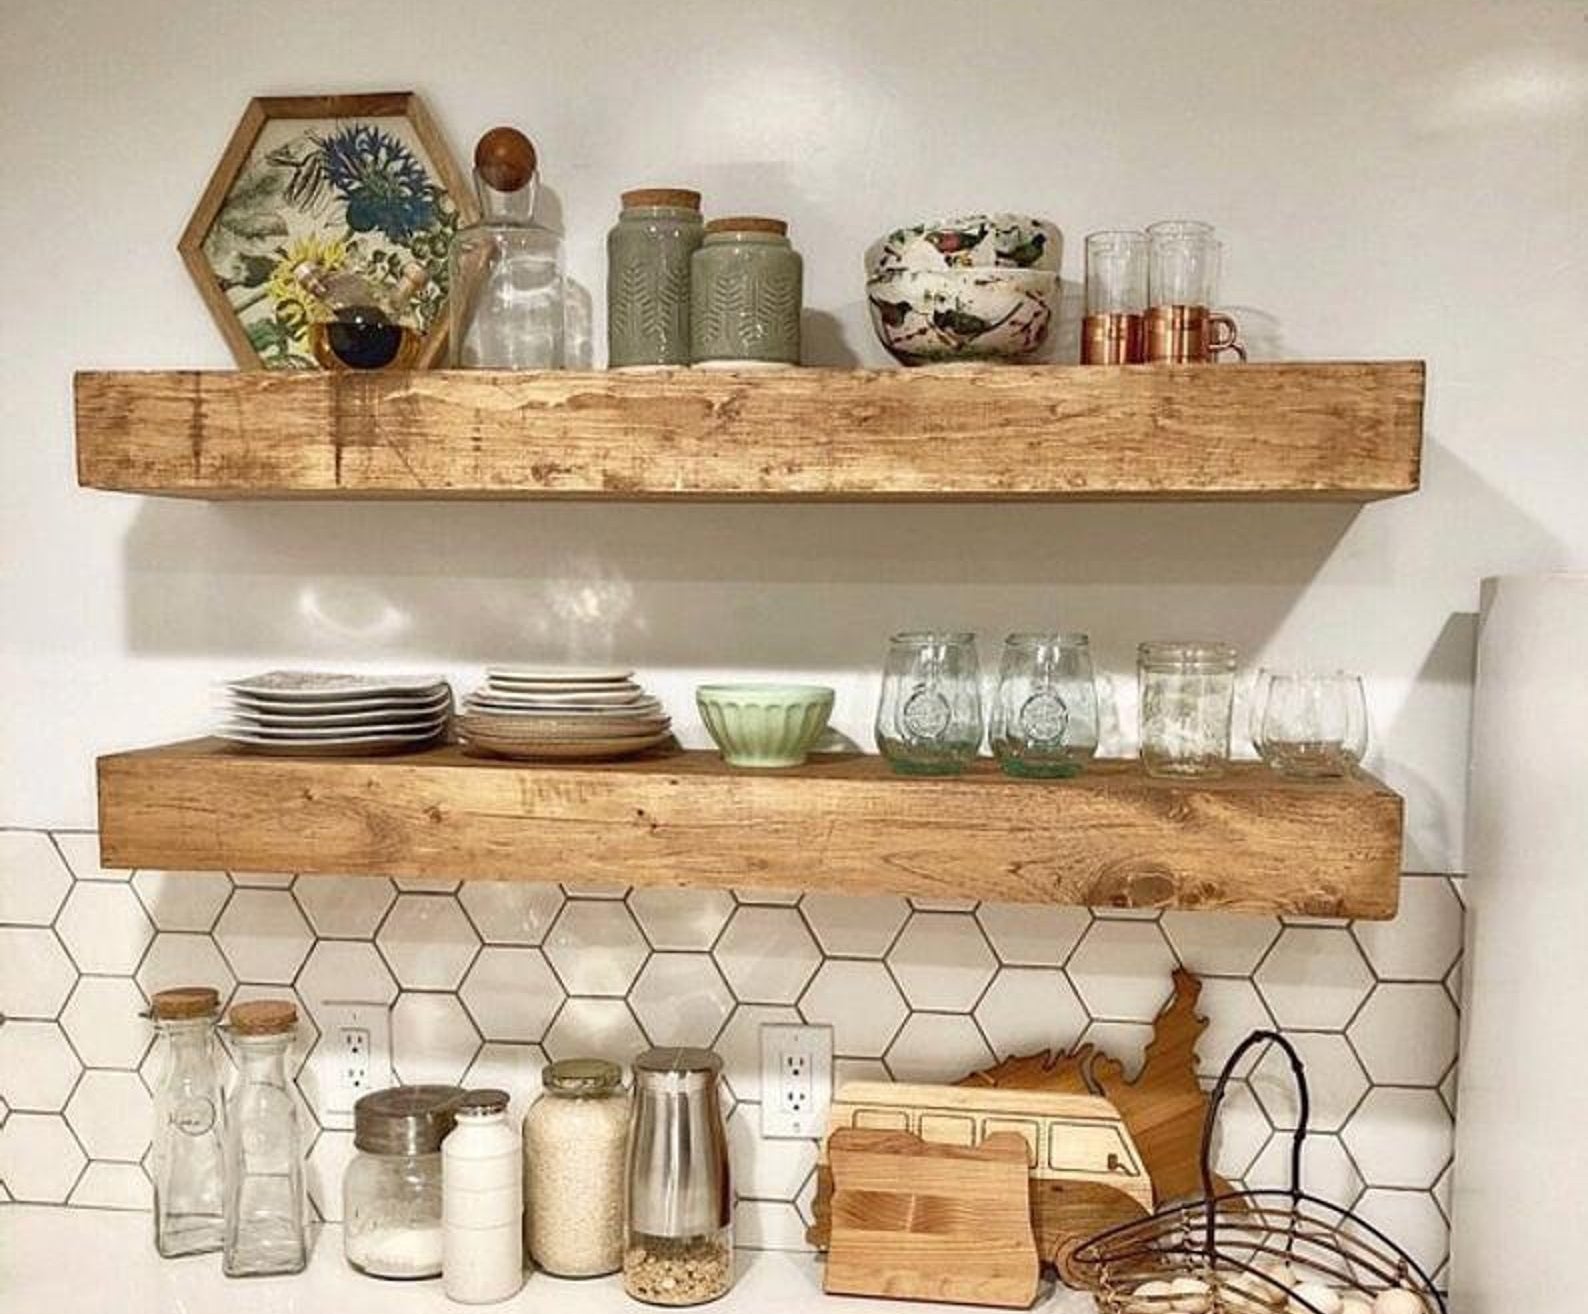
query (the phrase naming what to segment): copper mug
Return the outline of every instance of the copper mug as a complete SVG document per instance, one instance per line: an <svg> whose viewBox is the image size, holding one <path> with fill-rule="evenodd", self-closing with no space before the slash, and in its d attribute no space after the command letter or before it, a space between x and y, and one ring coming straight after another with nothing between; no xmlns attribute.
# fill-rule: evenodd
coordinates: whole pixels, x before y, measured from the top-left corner
<svg viewBox="0 0 1588 1314"><path fill-rule="evenodd" d="M1205 305L1175 305L1152 306L1147 313L1144 331L1145 360L1149 363L1213 363L1223 353L1232 351L1241 362L1247 359L1246 349L1239 339L1238 324L1229 314L1210 311Z"/></svg>
<svg viewBox="0 0 1588 1314"><path fill-rule="evenodd" d="M1145 329L1145 359L1150 363L1210 363L1227 351L1244 360L1247 354L1238 340L1238 326L1230 316L1212 311L1223 251L1211 225L1198 220L1172 220L1155 223L1146 230L1149 247L1148 308Z"/></svg>

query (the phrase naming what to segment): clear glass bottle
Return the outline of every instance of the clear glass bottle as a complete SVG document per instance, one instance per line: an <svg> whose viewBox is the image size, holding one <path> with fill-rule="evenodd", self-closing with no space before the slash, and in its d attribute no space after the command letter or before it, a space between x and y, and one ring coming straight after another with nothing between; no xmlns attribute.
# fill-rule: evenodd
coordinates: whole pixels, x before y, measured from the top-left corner
<svg viewBox="0 0 1588 1314"><path fill-rule="evenodd" d="M456 1124L443 1145L443 1287L448 1299L464 1304L494 1304L513 1296L523 1284L523 1187L522 1152L518 1133L507 1121L508 1094L500 1089L470 1090L457 1107Z"/></svg>
<svg viewBox="0 0 1588 1314"><path fill-rule="evenodd" d="M562 239L533 221L538 181L536 149L525 135L509 127L496 127L482 136L476 148L474 177L482 218L456 233L449 257L450 362L455 367L512 370L561 369L565 362L565 296Z"/></svg>
<svg viewBox="0 0 1588 1314"><path fill-rule="evenodd" d="M307 1262L302 1152L296 1110L284 1060L296 1032L296 1008L290 1001L258 1000L234 1005L227 1016L239 1071L227 1108L226 1131L225 1238L222 1270L231 1277L301 1273Z"/></svg>
<svg viewBox="0 0 1588 1314"><path fill-rule="evenodd" d="M897 772L920 775L960 774L978 754L984 730L979 662L974 634L967 632L908 632L892 636L875 726L877 747Z"/></svg>
<svg viewBox="0 0 1588 1314"><path fill-rule="evenodd" d="M441 1145L455 1125L456 1108L466 1093L456 1086L433 1084L390 1088L363 1096L355 1105L354 1155L343 1178L343 1228L345 1257L352 1268L372 1277L399 1280L434 1278L442 1274L444 1254L442 1164Z"/></svg>
<svg viewBox="0 0 1588 1314"><path fill-rule="evenodd" d="M625 1210L625 1160L630 1108L619 1065L602 1059L580 1058L555 1061L543 1071L544 1090L524 1118L526 1234L535 1265L558 1277L588 1277L613 1273L622 1265Z"/></svg>
<svg viewBox="0 0 1588 1314"><path fill-rule="evenodd" d="M322 368L368 370L388 367L403 368L414 364L423 343L418 328L401 321L428 280L428 273L417 261L409 264L396 285L383 290L361 275L347 270L328 271L311 262L303 262L293 271L296 281L330 312L330 318L312 322L309 337L312 352Z"/></svg>
<svg viewBox="0 0 1588 1314"><path fill-rule="evenodd" d="M150 1169L153 1180L155 1249L166 1258L221 1250L224 1237L223 1183L224 1179L223 1109L215 1055L215 1029L219 1006L218 991L208 987L179 987L155 993L149 1012L164 1050L164 1065L156 1090Z"/></svg>
<svg viewBox="0 0 1588 1314"><path fill-rule="evenodd" d="M1141 760L1148 775L1170 777L1205 777L1221 775L1228 763L1237 653L1231 645L1219 643L1160 641L1142 643L1138 648Z"/></svg>
<svg viewBox="0 0 1588 1314"><path fill-rule="evenodd" d="M1056 778L1076 775L1095 754L1098 741L1098 707L1088 637L1083 634L1016 633L1006 637L991 720L990 743L1005 773L1022 777Z"/></svg>

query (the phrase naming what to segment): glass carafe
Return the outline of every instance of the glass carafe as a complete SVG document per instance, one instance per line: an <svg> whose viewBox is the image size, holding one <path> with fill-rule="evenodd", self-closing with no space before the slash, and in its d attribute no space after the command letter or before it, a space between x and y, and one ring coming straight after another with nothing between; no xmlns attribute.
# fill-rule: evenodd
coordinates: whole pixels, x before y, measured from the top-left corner
<svg viewBox="0 0 1588 1314"><path fill-rule="evenodd" d="M307 1264L302 1156L296 1112L284 1059L296 1031L296 1009L289 1001L260 1000L234 1005L228 1016L240 1072L228 1103L225 1141L226 1157L224 1272L231 1277L299 1273Z"/></svg>
<svg viewBox="0 0 1588 1314"><path fill-rule="evenodd" d="M458 367L511 370L552 369L564 366L565 316L562 242L559 236L533 221L538 184L536 151L529 139L512 128L498 127L482 136L475 152L475 182L481 213L481 220L457 232L449 257L450 364Z"/></svg>
<svg viewBox="0 0 1588 1314"><path fill-rule="evenodd" d="M216 1066L215 1027L219 1004L217 991L207 987L180 987L155 993L149 1010L164 1051L164 1064L156 1092L150 1168L153 1180L155 1246L159 1254L167 1258L220 1250L223 1243L223 1109Z"/></svg>
<svg viewBox="0 0 1588 1314"><path fill-rule="evenodd" d="M962 772L978 752L984 731L978 658L974 633L910 632L892 636L875 727L877 746L895 770L906 774L941 775Z"/></svg>

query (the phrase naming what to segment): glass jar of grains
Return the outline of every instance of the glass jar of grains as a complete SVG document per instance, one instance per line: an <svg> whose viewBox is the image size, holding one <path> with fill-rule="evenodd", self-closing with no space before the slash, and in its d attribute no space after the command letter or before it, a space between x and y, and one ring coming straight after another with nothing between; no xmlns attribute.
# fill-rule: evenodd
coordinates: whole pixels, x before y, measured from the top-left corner
<svg viewBox="0 0 1588 1314"><path fill-rule="evenodd" d="M622 1266L625 1210L625 1156L630 1102L622 1087L622 1070L615 1064L601 1059L569 1059L551 1063L543 1072L544 1091L524 1117L525 1209L526 1242L537 1267L561 1277L586 1277L613 1273Z"/></svg>

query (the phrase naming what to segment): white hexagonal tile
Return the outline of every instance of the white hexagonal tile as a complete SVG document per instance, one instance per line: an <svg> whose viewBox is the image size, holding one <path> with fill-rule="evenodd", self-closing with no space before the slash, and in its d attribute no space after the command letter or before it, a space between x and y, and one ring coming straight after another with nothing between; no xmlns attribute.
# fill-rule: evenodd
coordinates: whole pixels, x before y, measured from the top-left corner
<svg viewBox="0 0 1588 1314"><path fill-rule="evenodd" d="M627 1067L649 1044L624 999L577 997L567 1001L547 1032L542 1046L551 1060L589 1057L604 1058Z"/></svg>
<svg viewBox="0 0 1588 1314"><path fill-rule="evenodd" d="M650 951L626 905L619 901L583 900L569 902L563 909L545 942L545 953L568 991L575 995L625 996Z"/></svg>
<svg viewBox="0 0 1588 1314"><path fill-rule="evenodd" d="M1451 1158L1453 1123L1437 1091L1376 1086L1370 1091L1345 1126L1342 1136L1368 1185L1426 1190L1437 1180Z"/></svg>
<svg viewBox="0 0 1588 1314"><path fill-rule="evenodd" d="M316 942L296 981L297 990L311 1011L316 1012L328 1001L364 1001L381 1004L391 1004L398 992L397 984L372 944L360 941L321 941Z"/></svg>
<svg viewBox="0 0 1588 1314"><path fill-rule="evenodd" d="M225 872L140 870L132 877L132 886L155 927L160 930L206 932L211 930L232 892L232 882Z"/></svg>
<svg viewBox="0 0 1588 1314"><path fill-rule="evenodd" d="M402 892L409 892L443 894L456 894L461 884L459 880L452 878L429 876L396 876L392 878L397 889Z"/></svg>
<svg viewBox="0 0 1588 1314"><path fill-rule="evenodd" d="M810 1248L805 1239L806 1224L795 1205L785 1201L741 1199L736 1202L734 1213L734 1242L738 1248L748 1250L805 1252Z"/></svg>
<svg viewBox="0 0 1588 1314"><path fill-rule="evenodd" d="M1060 967L1066 962L1092 922L1091 913L1085 908L1048 905L982 904L975 913L998 959L1004 965Z"/></svg>
<svg viewBox="0 0 1588 1314"><path fill-rule="evenodd" d="M566 996L539 949L523 947L487 947L481 950L460 991L463 1002L486 1040L529 1042L540 1041Z"/></svg>
<svg viewBox="0 0 1588 1314"><path fill-rule="evenodd" d="M152 1185L141 1164L95 1161L88 1164L71 1193L69 1202L72 1206L148 1212L152 1206Z"/></svg>
<svg viewBox="0 0 1588 1314"><path fill-rule="evenodd" d="M1393 1238L1427 1274L1435 1274L1444 1263L1449 1251L1449 1228L1432 1195L1425 1191L1382 1189L1369 1188L1354 1207L1364 1220Z"/></svg>
<svg viewBox="0 0 1588 1314"><path fill-rule="evenodd" d="M393 1065L398 1080L404 1084L459 1083L482 1044L477 1030L455 995L442 993L402 992L391 1010Z"/></svg>
<svg viewBox="0 0 1588 1314"><path fill-rule="evenodd" d="M144 997L132 979L124 977L86 977L80 977L61 1014L61 1024L84 1063L92 1067L137 1069L153 1038L152 1027L142 1015L145 1005Z"/></svg>
<svg viewBox="0 0 1588 1314"><path fill-rule="evenodd" d="M230 1000L229 1007L245 1002L265 999L292 1002L298 1016L293 1039L286 1056L286 1070L294 1076L300 1072L320 1038L320 1030L305 1000L295 989L278 984L248 983L237 986ZM229 1041L223 1038L223 1043L229 1045Z"/></svg>
<svg viewBox="0 0 1588 1314"><path fill-rule="evenodd" d="M478 937L455 898L421 894L401 894L376 935L377 944L403 989L452 990L462 981L479 947Z"/></svg>
<svg viewBox="0 0 1588 1314"><path fill-rule="evenodd" d="M737 998L744 1002L787 1004L795 1002L821 962L822 955L796 908L749 907L737 909L713 952L717 962Z"/></svg>
<svg viewBox="0 0 1588 1314"><path fill-rule="evenodd" d="M322 1131L315 1140L305 1164L305 1179L308 1196L324 1222L342 1222L342 1192L345 1173L356 1152L351 1131Z"/></svg>
<svg viewBox="0 0 1588 1314"><path fill-rule="evenodd" d="M629 994L629 1003L650 1041L657 1046L711 1046L733 1010L735 1001L710 954L659 952L650 957Z"/></svg>
<svg viewBox="0 0 1588 1314"><path fill-rule="evenodd" d="M644 935L655 950L709 950L733 913L736 903L727 891L660 888L635 889L628 896L628 904Z"/></svg>
<svg viewBox="0 0 1588 1314"><path fill-rule="evenodd" d="M194 933L160 932L155 937L136 974L137 981L146 996L151 997L160 990L190 985L211 986L218 991L223 1003L228 999L235 984L235 978L210 936Z"/></svg>
<svg viewBox="0 0 1588 1314"><path fill-rule="evenodd" d="M267 889L240 889L234 894L215 929L215 939L240 980L263 983L291 983L313 945L313 934L289 891Z"/></svg>
<svg viewBox="0 0 1588 1314"><path fill-rule="evenodd" d="M798 891L783 891L759 889L737 890L733 891L736 902L741 905L784 906L793 906L798 904L802 897Z"/></svg>
<svg viewBox="0 0 1588 1314"><path fill-rule="evenodd" d="M905 1082L954 1083L971 1073L990 1067L995 1059L972 1018L958 1014L916 1012L911 1014L883 1058L894 1080Z"/></svg>
<svg viewBox="0 0 1588 1314"><path fill-rule="evenodd" d="M1287 927L1254 976L1266 1003L1281 1027L1314 1030L1343 1030L1372 988L1374 978L1348 930L1341 928Z"/></svg>
<svg viewBox="0 0 1588 1314"><path fill-rule="evenodd" d="M799 1001L799 1009L807 1022L833 1026L835 1054L846 1057L877 1058L885 1051L908 1015L908 1008L884 965L875 961L828 960L819 969Z"/></svg>
<svg viewBox="0 0 1588 1314"><path fill-rule="evenodd" d="M849 1082L892 1081L886 1066L880 1059L860 1058L834 1058L834 1087L836 1091Z"/></svg>
<svg viewBox="0 0 1588 1314"><path fill-rule="evenodd" d="M1437 1086L1456 1059L1458 1015L1441 983L1390 983L1377 986L1351 1024L1347 1034L1375 1084Z"/></svg>
<svg viewBox="0 0 1588 1314"><path fill-rule="evenodd" d="M1196 1049L1198 1072L1216 1077L1235 1050L1254 1030L1274 1028L1273 1020L1257 991L1249 980L1241 978L1209 978L1202 981L1196 1008L1197 1014L1207 1020L1207 1026L1198 1039ZM1249 1051L1237 1068L1238 1075L1247 1076L1256 1065L1263 1051L1255 1048Z"/></svg>
<svg viewBox="0 0 1588 1314"><path fill-rule="evenodd" d="M152 1115L152 1100L136 1072L91 1070L83 1075L65 1109L67 1121L92 1159L137 1162L148 1148Z"/></svg>
<svg viewBox="0 0 1588 1314"><path fill-rule="evenodd" d="M537 946L541 944L566 899L558 885L523 881L470 881L463 885L458 897L485 944Z"/></svg>
<svg viewBox="0 0 1588 1314"><path fill-rule="evenodd" d="M1321 1133L1338 1131L1349 1118L1371 1085L1345 1037L1338 1033L1289 1032L1285 1038L1296 1048L1304 1069L1309 1095L1309 1128ZM1287 1056L1277 1045L1267 1046L1248 1080L1274 1127L1282 1131L1294 1130L1299 1114L1297 1088Z"/></svg>
<svg viewBox="0 0 1588 1314"><path fill-rule="evenodd" d="M1448 1222L1452 1216L1452 1203L1454 1168L1453 1162L1441 1175L1432 1190L1437 1205Z"/></svg>
<svg viewBox="0 0 1588 1314"><path fill-rule="evenodd" d="M1227 1086L1224 1099L1219 1109L1213 1161L1216 1172L1230 1181L1242 1180L1273 1135L1273 1130L1261 1107L1243 1080L1235 1079Z"/></svg>
<svg viewBox="0 0 1588 1314"><path fill-rule="evenodd" d="M1075 1043L1090 1019L1063 971L1055 968L1001 968L976 1007L975 1017L996 1059L1030 1054L1046 1049L1063 1051Z"/></svg>
<svg viewBox="0 0 1588 1314"><path fill-rule="evenodd" d="M72 884L70 871L46 833L34 831L0 831L0 922L44 926L50 923L65 900Z"/></svg>
<svg viewBox="0 0 1588 1314"><path fill-rule="evenodd" d="M967 913L918 912L914 914L888 954L888 963L912 1008L966 1013L974 1007L994 975L998 965L975 918Z"/></svg>
<svg viewBox="0 0 1588 1314"><path fill-rule="evenodd" d="M910 915L910 906L905 899L895 896L856 896L807 894L802 901L800 907L823 952L830 956L879 958L885 955Z"/></svg>
<svg viewBox="0 0 1588 1314"><path fill-rule="evenodd" d="M1309 1135L1303 1143L1302 1174L1302 1189L1349 1209L1361 1194L1364 1184L1355 1166L1338 1137L1330 1134ZM1246 1189L1289 1189L1293 1146L1292 1136L1275 1133L1244 1175Z"/></svg>
<svg viewBox="0 0 1588 1314"><path fill-rule="evenodd" d="M0 1130L0 1179L5 1182L12 1198L20 1202L58 1204L65 1203L87 1160L63 1118L56 1114L12 1112Z"/></svg>
<svg viewBox="0 0 1588 1314"><path fill-rule="evenodd" d="M1463 994L1463 968L1464 960L1459 957L1444 979L1444 986L1453 1003L1459 1010L1464 1007Z"/></svg>
<svg viewBox="0 0 1588 1314"><path fill-rule="evenodd" d="M47 928L0 927L0 1014L10 1018L53 1018L58 1014L78 976L71 961L53 932Z"/></svg>
<svg viewBox="0 0 1588 1314"><path fill-rule="evenodd" d="M298 882L292 893L316 934L321 937L342 938L371 938L396 897L396 891L391 881L384 877L310 875Z"/></svg>
<svg viewBox="0 0 1588 1314"><path fill-rule="evenodd" d="M1197 911L1165 911L1160 923L1182 965L1200 976L1245 976L1251 973L1278 936L1281 929L1277 918Z"/></svg>
<svg viewBox="0 0 1588 1314"><path fill-rule="evenodd" d="M154 932L147 916L131 889L121 884L98 882L76 882L57 920L56 929L80 972L125 976L136 968Z"/></svg>
<svg viewBox="0 0 1588 1314"><path fill-rule="evenodd" d="M59 1026L55 1022L8 1019L0 1023L0 1095L12 1109L36 1112L57 1112L63 1108L82 1071L80 1063Z"/></svg>
<svg viewBox="0 0 1588 1314"><path fill-rule="evenodd" d="M1105 920L1155 922L1160 920L1163 912L1162 908L1134 908L1128 907L1094 906L1091 910L1095 918Z"/></svg>
<svg viewBox="0 0 1588 1314"><path fill-rule="evenodd" d="M74 876L80 880L129 881L132 874L130 869L104 868L100 861L99 835L94 832L57 832L51 833L55 844Z"/></svg>
<svg viewBox="0 0 1588 1314"><path fill-rule="evenodd" d="M243 888L289 889L296 878L294 873L278 872L236 871L229 873L235 886Z"/></svg>
<svg viewBox="0 0 1588 1314"><path fill-rule="evenodd" d="M913 910L920 912L973 913L978 907L977 900L954 897L933 897L911 896L908 901Z"/></svg>
<svg viewBox="0 0 1588 1314"><path fill-rule="evenodd" d="M1087 1027L1081 1037L1082 1044L1091 1046L1121 1064L1127 1079L1135 1079L1144 1064L1146 1047L1154 1038L1154 1029L1151 1023L1094 1020Z"/></svg>
<svg viewBox="0 0 1588 1314"><path fill-rule="evenodd" d="M542 1093L542 1074L549 1060L540 1045L505 1043L488 1041L480 1048L465 1074L463 1085L469 1089L491 1088L505 1090L510 1095L509 1122L517 1129L530 1106Z"/></svg>
<svg viewBox="0 0 1588 1314"><path fill-rule="evenodd" d="M760 1135L760 1109L757 1105L739 1104L727 1121L731 1161L734 1167L734 1188L740 1197L793 1201L816 1162L816 1142L805 1139L762 1139Z"/></svg>
<svg viewBox="0 0 1588 1314"><path fill-rule="evenodd" d="M1402 879L1400 906L1396 917L1389 921L1356 923L1353 929L1358 942L1379 979L1441 981L1461 952L1463 929L1463 909L1448 878L1437 875L1408 875Z"/></svg>
<svg viewBox="0 0 1588 1314"><path fill-rule="evenodd" d="M1458 1065L1452 1068L1441 1083L1439 1088L1441 1097L1452 1117L1456 1117L1458 1086Z"/></svg>
<svg viewBox="0 0 1588 1314"><path fill-rule="evenodd" d="M723 1060L723 1076L736 1098L741 1101L758 1102L761 1097L761 1026L768 1024L799 1024L802 1020L797 1010L788 1006L739 1005L734 1011L718 1037L714 1047Z"/></svg>
<svg viewBox="0 0 1588 1314"><path fill-rule="evenodd" d="M1072 982L1092 1016L1107 1020L1149 1022L1155 1018L1172 992L1172 973L1177 963L1157 925L1135 920L1103 919L1094 922L1071 957L1068 970Z"/></svg>

